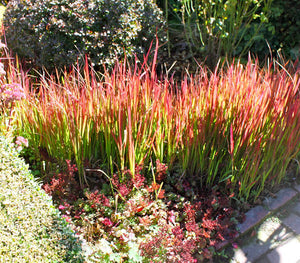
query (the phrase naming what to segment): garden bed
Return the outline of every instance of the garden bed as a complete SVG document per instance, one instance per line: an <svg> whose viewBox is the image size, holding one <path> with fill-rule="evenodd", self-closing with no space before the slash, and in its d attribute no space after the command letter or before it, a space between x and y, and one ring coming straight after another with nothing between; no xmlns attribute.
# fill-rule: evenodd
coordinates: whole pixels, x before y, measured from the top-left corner
<svg viewBox="0 0 300 263"><path fill-rule="evenodd" d="M254 205L259 204L283 185L288 185L298 180L300 143L300 92L299 63L282 64L272 59L263 67L249 57L243 64L238 60L229 62L218 56L224 51L230 58L240 47L232 45L226 26L218 28L223 33L213 37L208 33L215 30L214 22L207 27L207 45L200 49L193 42L199 33L188 36L188 29L194 26L188 22L193 16L185 14L189 6L181 6L184 34L168 37L171 45L159 48L158 37L146 54L137 36L146 28L148 16L143 16L144 20L132 27L132 38L127 36L128 9L144 7L134 1L125 6L126 1L115 1L124 20L112 18L119 28L113 33L105 27L93 27L98 20L82 19L90 14L83 8L94 8L103 17L110 13L111 5L100 8L80 2L63 2L61 8L50 1L49 10L27 3L28 10L20 5L11 5L5 22L14 41L15 31L11 24L20 29L28 43L36 48L21 50L29 66L38 69L45 58L51 72L25 72L18 60L8 59L0 66L0 132L15 140L16 146L45 192L49 195L67 224L82 242L83 257L86 262L206 262L225 255L219 248L233 241L238 234L236 225L245 221L244 212ZM49 45L49 37L56 31L64 31L69 43L81 43L83 50L90 50L91 56L80 56L75 64L78 47L72 46L71 51L58 45ZM54 12L43 25L34 11L29 14L36 19L34 25L27 12L33 8L44 14ZM20 8L29 25L13 18L16 13L14 8ZM162 15L161 11L150 1L144 11ZM232 10L221 8L218 12L231 15L231 22L237 17L235 6ZM132 40L140 52L139 58L134 60ZM128 59L117 59L113 51L128 55ZM241 22L240 28L231 33L238 37L244 28ZM71 12L74 3L83 7L77 12ZM160 40L165 41L164 30L160 30ZM64 70L54 70L54 64L60 65ZM139 12L131 10L137 22ZM101 46L98 34L105 37ZM102 61L110 61L107 70ZM210 17L202 16L202 20L212 21ZM158 24L165 25L161 15ZM145 34L143 41L152 42ZM71 18L79 23L67 23ZM56 251L60 257L69 256ZM22 26L30 27L29 31L23 30ZM67 63L63 54L69 54ZM250 6L240 5L248 11ZM114 40L118 32L119 42ZM200 63L206 53L206 61ZM156 25L151 24L152 33ZM95 66L103 71L95 71Z"/></svg>

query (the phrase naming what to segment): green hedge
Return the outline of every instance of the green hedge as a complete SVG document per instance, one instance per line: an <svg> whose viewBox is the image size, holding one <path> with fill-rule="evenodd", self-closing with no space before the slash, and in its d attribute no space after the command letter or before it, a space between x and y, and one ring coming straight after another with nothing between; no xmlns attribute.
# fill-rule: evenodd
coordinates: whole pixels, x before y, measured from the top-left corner
<svg viewBox="0 0 300 263"><path fill-rule="evenodd" d="M18 157L18 153L12 144L6 139L0 136L0 262L82 262L81 247L67 223L60 216L58 210L54 208L51 198L42 191L38 182L34 180L23 160Z"/></svg>

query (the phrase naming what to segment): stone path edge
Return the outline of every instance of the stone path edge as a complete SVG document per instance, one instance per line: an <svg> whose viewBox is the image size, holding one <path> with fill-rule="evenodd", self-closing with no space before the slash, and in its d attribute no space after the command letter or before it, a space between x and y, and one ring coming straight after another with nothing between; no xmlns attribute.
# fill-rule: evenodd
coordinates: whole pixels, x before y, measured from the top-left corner
<svg viewBox="0 0 300 263"><path fill-rule="evenodd" d="M256 206L252 208L245 214L246 218L245 222L237 225L238 231L238 235L234 239L230 241L226 240L220 243L215 247L217 251L219 251L225 248L233 242L244 235L256 226L258 225L268 216L275 213L280 207L284 206L295 198L300 194L300 184L290 187L292 188L286 188L282 189L276 194L276 198L268 199L262 203L263 205Z"/></svg>

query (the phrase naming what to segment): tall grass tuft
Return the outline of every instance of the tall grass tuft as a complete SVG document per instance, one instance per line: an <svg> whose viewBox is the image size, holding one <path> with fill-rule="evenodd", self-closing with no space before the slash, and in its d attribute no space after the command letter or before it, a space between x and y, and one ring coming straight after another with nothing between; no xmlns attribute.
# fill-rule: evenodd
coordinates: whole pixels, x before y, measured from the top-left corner
<svg viewBox="0 0 300 263"><path fill-rule="evenodd" d="M284 177L287 166L291 159L299 155L300 145L300 87L299 70L291 75L285 69L274 62L267 68L259 68L258 63L250 61L244 66L238 63L227 66L220 66L213 73L201 67L198 74L182 80L176 88L169 79L159 79L155 72L155 61L149 66L146 58L143 64L136 63L132 68L125 62L118 62L113 71L98 75L86 64L83 71L74 65L71 71L56 76L42 77L36 88L25 81L26 100L22 100L18 105L16 116L19 125L29 137L32 146L36 152L46 151L50 158L62 162L66 159L70 159L77 163L81 183L85 182L85 172L87 168L96 167L111 175L118 172L122 180L122 171L128 168L134 177L135 167L142 164L148 165L153 158L168 164L171 177L176 173L199 181L201 186L211 187L229 180L238 190L240 197L258 196L265 186L279 183Z"/></svg>

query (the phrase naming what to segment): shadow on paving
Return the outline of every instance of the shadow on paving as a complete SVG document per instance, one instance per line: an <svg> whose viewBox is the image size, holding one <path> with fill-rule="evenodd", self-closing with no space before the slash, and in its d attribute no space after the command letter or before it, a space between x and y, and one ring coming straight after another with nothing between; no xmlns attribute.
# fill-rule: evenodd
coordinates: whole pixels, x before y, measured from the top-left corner
<svg viewBox="0 0 300 263"><path fill-rule="evenodd" d="M244 263L248 262L255 263L281 263L285 262L292 263L292 261L287 261L277 252L276 248L285 244L296 238L293 233L279 222L277 224L273 225L268 224L264 225L265 221L262 225L256 228L249 233L234 242L239 246L235 249L231 244L225 249L224 253L219 253L227 256L225 257L221 255L214 257L213 262L216 263ZM259 228L263 227L267 227L269 225L270 228L275 227L274 231L270 235L270 229L265 232ZM300 263L300 257L298 262ZM295 263L298 261L295 259ZM300 245L299 248L300 251Z"/></svg>

